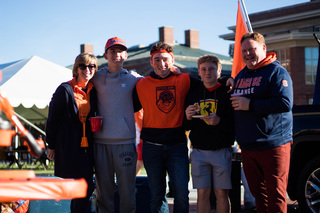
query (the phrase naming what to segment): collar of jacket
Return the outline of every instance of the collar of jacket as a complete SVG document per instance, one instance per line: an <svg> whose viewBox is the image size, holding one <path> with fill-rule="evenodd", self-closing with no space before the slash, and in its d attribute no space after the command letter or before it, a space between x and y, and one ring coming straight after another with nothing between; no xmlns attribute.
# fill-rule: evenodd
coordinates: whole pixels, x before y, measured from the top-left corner
<svg viewBox="0 0 320 213"><path fill-rule="evenodd" d="M161 80L165 79L173 75L173 73L171 72L168 74L169 75L164 78L161 77L154 72L156 71L152 71L150 74L150 77Z"/></svg>

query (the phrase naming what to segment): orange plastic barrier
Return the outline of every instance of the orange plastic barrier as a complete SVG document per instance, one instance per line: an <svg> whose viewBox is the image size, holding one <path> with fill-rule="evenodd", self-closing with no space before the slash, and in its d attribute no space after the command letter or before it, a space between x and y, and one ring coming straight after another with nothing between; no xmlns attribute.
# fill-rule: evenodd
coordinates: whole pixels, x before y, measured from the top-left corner
<svg viewBox="0 0 320 213"><path fill-rule="evenodd" d="M71 179L49 178L32 178L32 171L27 171L24 176L23 171L14 171L11 176L7 171L0 171L0 202L8 202L16 200L56 200L67 199L82 198L86 196L87 186L85 179Z"/></svg>
<svg viewBox="0 0 320 213"><path fill-rule="evenodd" d="M0 138L1 138L0 142L0 146L11 146L12 141L12 137L17 134L16 133L16 132L12 130L0 129Z"/></svg>
<svg viewBox="0 0 320 213"><path fill-rule="evenodd" d="M0 182L1 180L10 179L27 179L36 178L35 172L32 170L1 170L0 173Z"/></svg>

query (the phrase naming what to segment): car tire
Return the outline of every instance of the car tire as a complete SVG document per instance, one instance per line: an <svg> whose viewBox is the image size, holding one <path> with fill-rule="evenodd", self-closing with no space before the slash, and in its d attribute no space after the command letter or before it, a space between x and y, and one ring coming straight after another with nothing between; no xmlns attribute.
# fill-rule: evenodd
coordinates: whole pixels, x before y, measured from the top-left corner
<svg viewBox="0 0 320 213"><path fill-rule="evenodd" d="M303 170L301 172L299 176L297 190L298 194L298 198L299 208L301 212L305 212L316 213L320 212L320 156L317 156L307 163Z"/></svg>

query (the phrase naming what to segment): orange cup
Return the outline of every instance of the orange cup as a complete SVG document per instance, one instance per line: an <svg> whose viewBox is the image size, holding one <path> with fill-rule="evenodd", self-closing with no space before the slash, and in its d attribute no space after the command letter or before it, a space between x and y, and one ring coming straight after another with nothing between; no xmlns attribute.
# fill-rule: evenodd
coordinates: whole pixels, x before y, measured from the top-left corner
<svg viewBox="0 0 320 213"><path fill-rule="evenodd" d="M102 124L102 118L104 117L100 116L95 116L97 117L91 117L89 118L91 126L91 131L94 132L99 132L100 130L100 128Z"/></svg>

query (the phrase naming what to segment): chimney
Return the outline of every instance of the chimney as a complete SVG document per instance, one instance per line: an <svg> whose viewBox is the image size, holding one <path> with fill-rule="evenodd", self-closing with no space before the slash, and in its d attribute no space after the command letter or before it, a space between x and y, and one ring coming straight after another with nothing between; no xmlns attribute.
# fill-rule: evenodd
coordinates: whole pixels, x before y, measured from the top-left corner
<svg viewBox="0 0 320 213"><path fill-rule="evenodd" d="M80 53L92 53L93 55L93 45L91 44L81 44L80 48L80 50L81 48Z"/></svg>
<svg viewBox="0 0 320 213"><path fill-rule="evenodd" d="M164 26L159 28L159 41L171 45L174 43L173 34L173 27Z"/></svg>
<svg viewBox="0 0 320 213"><path fill-rule="evenodd" d="M199 32L198 30L194 30L190 29L191 30L186 30L185 33L185 45L191 48L199 48Z"/></svg>

